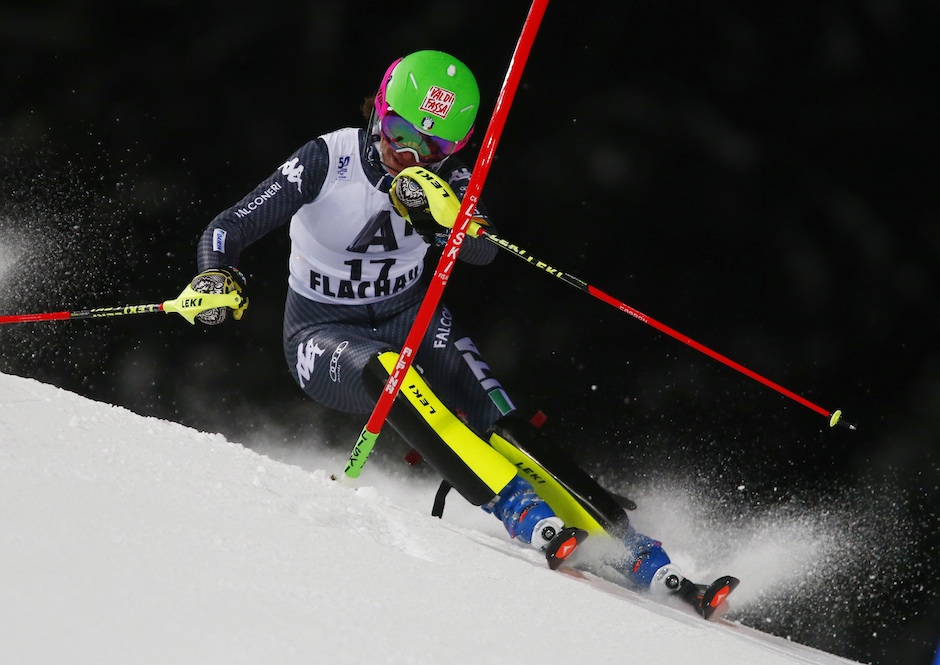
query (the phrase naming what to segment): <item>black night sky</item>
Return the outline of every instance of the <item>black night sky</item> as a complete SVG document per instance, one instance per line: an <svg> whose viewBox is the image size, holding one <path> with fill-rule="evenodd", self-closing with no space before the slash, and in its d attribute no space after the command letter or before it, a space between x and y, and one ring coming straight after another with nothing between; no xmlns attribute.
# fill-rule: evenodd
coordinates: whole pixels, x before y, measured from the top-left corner
<svg viewBox="0 0 940 665"><path fill-rule="evenodd" d="M859 425L858 432L829 428L824 417L504 253L486 269L459 265L444 297L521 408L548 414L552 433L591 470L621 487L662 475L688 478L734 504L842 497L864 521L905 523L901 542L871 542L874 583L834 597L863 600L837 640L796 621L787 628L798 640L868 663L928 663L938 636L940 597L940 352L937 348L940 206L936 190L940 113L937 3L896 0L835 0L790 4L631 0L593 5L555 1L548 8L482 195L503 236L659 321ZM195 242L213 215L238 200L304 142L334 128L362 124L358 108L392 59L422 47L449 51L467 63L479 78L484 102L467 161L473 162L529 4L438 1L414 5L322 1L272 4L154 1L5 3L0 8L0 315L166 301L176 296L195 273ZM209 331L163 315L9 326L0 331L0 371L43 380L87 396L225 435L238 442L274 436L286 446L329 445L350 449L365 419L329 413L305 399L287 374L280 341L288 246L286 230L250 248L240 266L249 276L252 305L244 321ZM382 435L392 463L405 444Z"/></svg>

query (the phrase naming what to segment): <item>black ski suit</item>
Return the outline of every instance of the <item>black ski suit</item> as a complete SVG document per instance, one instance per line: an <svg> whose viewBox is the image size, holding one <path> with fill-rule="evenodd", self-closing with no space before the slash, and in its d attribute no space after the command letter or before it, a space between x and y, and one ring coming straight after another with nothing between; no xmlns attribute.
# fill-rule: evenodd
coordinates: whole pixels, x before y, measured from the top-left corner
<svg viewBox="0 0 940 665"><path fill-rule="evenodd" d="M363 384L364 367L378 352L401 350L429 283L422 269L428 246L392 208L387 193L391 178L374 161L362 158L370 151L365 130L346 129L324 135L304 145L247 196L211 221L198 245L198 270L237 265L244 249L268 233L290 223L291 242L290 279L284 319L283 344L289 370L302 389L317 402L340 411L364 414L372 410L378 397ZM439 306L414 361L438 396L475 431L482 436L500 418L515 408L480 356L473 342L462 332L445 306ZM477 265L492 262L497 248L483 240L467 237L458 258ZM445 161L438 172L462 198L471 173L453 156Z"/></svg>

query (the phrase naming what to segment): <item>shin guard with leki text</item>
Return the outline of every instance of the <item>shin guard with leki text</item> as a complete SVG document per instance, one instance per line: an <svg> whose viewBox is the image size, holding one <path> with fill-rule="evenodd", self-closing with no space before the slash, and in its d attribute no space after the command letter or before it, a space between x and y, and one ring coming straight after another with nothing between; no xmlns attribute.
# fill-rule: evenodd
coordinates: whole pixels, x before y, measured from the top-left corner
<svg viewBox="0 0 940 665"><path fill-rule="evenodd" d="M416 369L412 366L405 375L398 395L389 414L387 421L440 475L470 503L481 506L492 500L516 475L517 468L472 431L440 401ZM398 353L386 352L370 360L366 370L366 385L380 393L398 358Z"/></svg>

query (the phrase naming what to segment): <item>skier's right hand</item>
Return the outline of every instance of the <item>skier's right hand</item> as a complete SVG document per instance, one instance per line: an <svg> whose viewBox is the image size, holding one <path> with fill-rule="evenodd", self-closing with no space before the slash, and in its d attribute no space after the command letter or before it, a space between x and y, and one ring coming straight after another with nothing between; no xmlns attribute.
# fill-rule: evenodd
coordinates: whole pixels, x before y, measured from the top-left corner
<svg viewBox="0 0 940 665"><path fill-rule="evenodd" d="M236 268L230 266L205 270L194 277L191 283L191 287L195 292L203 293L222 294L236 292L243 296L238 308L221 307L204 310L195 316L196 320L206 325L217 325L223 323L228 317L229 309L233 309L232 315L235 320L240 320L248 306L249 302L245 293L246 279L242 273Z"/></svg>
<svg viewBox="0 0 940 665"><path fill-rule="evenodd" d="M435 244L437 234L446 234L454 225L460 209L460 201L447 182L435 174L422 167L408 167L400 172L393 180L389 193L392 204L399 214L409 222L426 242Z"/></svg>

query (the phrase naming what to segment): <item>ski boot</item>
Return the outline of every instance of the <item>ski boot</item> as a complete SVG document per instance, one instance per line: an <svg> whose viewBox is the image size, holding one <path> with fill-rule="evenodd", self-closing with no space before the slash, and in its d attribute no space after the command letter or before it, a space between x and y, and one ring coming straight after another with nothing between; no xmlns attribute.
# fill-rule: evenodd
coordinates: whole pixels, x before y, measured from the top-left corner
<svg viewBox="0 0 940 665"><path fill-rule="evenodd" d="M565 527L563 521L557 517L551 507L536 494L531 484L526 480L517 476L509 483L493 501L482 507L485 511L493 514L503 522L510 536L528 544L545 553L549 567L554 570L561 566L574 552L578 546L588 535L586 531L573 527Z"/></svg>
<svg viewBox="0 0 940 665"><path fill-rule="evenodd" d="M723 576L708 585L694 583L683 576L680 569L673 564L667 564L655 572L650 587L651 591L657 595L675 596L691 606L702 616L707 620L712 618L723 605L727 598L740 582L737 578L730 576Z"/></svg>
<svg viewBox="0 0 940 665"><path fill-rule="evenodd" d="M653 596L663 599L675 597L690 605L705 619L710 619L723 604L727 597L739 585L739 579L729 576L722 576L709 585L697 584L686 578L679 567L673 563L663 549L662 543L638 533L630 526L624 537L624 541L629 553L626 561L617 567L622 574L639 587L649 589Z"/></svg>

